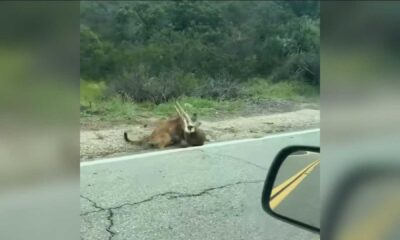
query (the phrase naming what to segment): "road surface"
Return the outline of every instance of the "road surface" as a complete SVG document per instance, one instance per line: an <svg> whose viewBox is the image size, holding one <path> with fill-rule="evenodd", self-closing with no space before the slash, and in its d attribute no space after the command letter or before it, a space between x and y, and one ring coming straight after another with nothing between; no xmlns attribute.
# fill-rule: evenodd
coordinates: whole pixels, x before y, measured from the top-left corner
<svg viewBox="0 0 400 240"><path fill-rule="evenodd" d="M292 240L319 239L319 236L277 220L267 215L261 208L261 194L267 171L274 157L280 149L289 145L300 144L319 146L320 138L319 129L268 136L264 138L217 143L194 148L176 149L81 163L81 239L125 239L156 240L163 239L222 240L251 239Z"/></svg>

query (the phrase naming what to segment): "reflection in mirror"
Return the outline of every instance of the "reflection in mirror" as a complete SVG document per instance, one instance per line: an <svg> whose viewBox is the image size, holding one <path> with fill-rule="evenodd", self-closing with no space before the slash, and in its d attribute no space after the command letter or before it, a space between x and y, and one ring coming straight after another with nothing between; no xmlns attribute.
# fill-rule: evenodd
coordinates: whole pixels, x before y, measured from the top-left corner
<svg viewBox="0 0 400 240"><path fill-rule="evenodd" d="M276 214L319 228L320 226L320 154L316 152L297 151L291 154L284 160L277 174L271 194L270 199L270 207Z"/></svg>

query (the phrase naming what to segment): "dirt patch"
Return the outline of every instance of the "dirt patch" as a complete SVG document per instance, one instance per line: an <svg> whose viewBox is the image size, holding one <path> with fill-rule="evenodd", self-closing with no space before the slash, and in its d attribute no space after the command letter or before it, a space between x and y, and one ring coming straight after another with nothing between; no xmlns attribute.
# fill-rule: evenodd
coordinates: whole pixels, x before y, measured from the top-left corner
<svg viewBox="0 0 400 240"><path fill-rule="evenodd" d="M320 111L316 109L303 109L296 111L257 116L238 117L216 121L206 120L201 121L202 127L208 136L209 142L214 142L248 138L256 138L275 133L319 127L320 121ZM93 127L86 127L80 131L80 144L81 148L80 153L81 161L86 161L94 158L115 156L159 150L144 149L138 146L125 143L123 136L123 131L128 131L130 139L139 139L151 133L156 119L151 119L146 127L141 121L130 125L124 124L100 124Z"/></svg>

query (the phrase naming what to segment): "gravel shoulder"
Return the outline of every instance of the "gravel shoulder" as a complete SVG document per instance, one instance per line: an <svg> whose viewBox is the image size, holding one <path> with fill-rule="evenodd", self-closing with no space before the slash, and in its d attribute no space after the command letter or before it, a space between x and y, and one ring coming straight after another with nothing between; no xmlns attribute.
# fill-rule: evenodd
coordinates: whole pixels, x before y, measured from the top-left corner
<svg viewBox="0 0 400 240"><path fill-rule="evenodd" d="M320 127L320 110L308 108L298 110L294 111L255 116L242 116L226 118L219 120L200 120L202 123L202 127L208 136L209 142L214 142L250 138L257 138L276 133L307 129ZM158 119L148 119L148 123L146 127L142 124L137 123L129 124L124 123L118 124L98 124L97 127L81 127L80 136L80 157L81 161L86 161L98 158L116 156L146 152L151 151L160 151L153 149L144 149L139 146L126 143L123 138L123 132L128 131L130 139L139 139L151 133L154 125Z"/></svg>

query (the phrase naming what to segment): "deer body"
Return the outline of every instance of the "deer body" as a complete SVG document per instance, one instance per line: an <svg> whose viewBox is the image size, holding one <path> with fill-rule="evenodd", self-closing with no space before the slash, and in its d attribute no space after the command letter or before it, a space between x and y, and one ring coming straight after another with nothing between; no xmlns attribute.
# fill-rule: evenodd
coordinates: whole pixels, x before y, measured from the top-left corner
<svg viewBox="0 0 400 240"><path fill-rule="evenodd" d="M188 145L193 146L199 146L203 145L206 140L206 136L204 131L196 127L196 129L194 133L188 133L184 132L184 139L187 143Z"/></svg>
<svg viewBox="0 0 400 240"><path fill-rule="evenodd" d="M184 128L183 135L184 133L184 139L188 145L193 146L199 146L203 145L206 140L206 135L204 131L199 128L199 127L201 123L197 121L197 114L194 114L192 118L189 117L189 116L180 105L177 101L175 108L178 114L183 120Z"/></svg>

